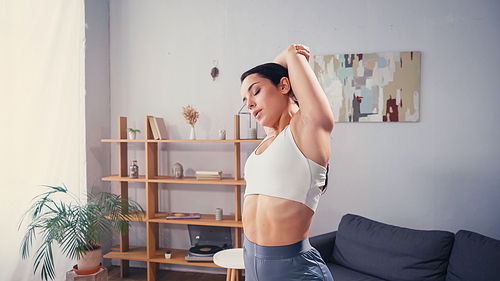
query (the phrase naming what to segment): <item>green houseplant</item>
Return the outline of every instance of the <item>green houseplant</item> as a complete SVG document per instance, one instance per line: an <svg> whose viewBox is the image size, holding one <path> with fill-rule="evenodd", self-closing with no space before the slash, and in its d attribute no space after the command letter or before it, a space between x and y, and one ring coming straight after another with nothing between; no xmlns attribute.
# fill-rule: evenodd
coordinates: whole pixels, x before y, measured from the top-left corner
<svg viewBox="0 0 500 281"><path fill-rule="evenodd" d="M19 230L24 220L30 220L26 232L21 242L20 249L23 259L29 257L33 242L39 234L42 243L36 252L36 257L34 261L34 275L40 267L42 280L55 279L55 269L52 248L53 243L58 245L67 258L81 260L87 256L87 252L100 247L100 244L110 240L114 231L122 235L128 232L130 220L142 220L145 213L141 206L134 201L109 192L87 193L87 202L83 202L68 190L64 183L63 186L44 186L47 190L33 198L33 203L26 213L22 216ZM61 197L69 197L70 203L63 202Z"/></svg>
<svg viewBox="0 0 500 281"><path fill-rule="evenodd" d="M137 133L141 133L141 131L139 129L127 128L127 130L129 134L129 138L130 140L134 140L136 139L136 135Z"/></svg>

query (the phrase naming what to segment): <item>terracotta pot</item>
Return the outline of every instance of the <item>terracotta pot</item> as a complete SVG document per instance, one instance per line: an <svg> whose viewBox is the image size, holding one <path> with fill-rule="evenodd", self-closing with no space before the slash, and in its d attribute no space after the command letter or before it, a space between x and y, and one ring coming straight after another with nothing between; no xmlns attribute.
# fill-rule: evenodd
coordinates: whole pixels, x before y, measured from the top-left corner
<svg viewBox="0 0 500 281"><path fill-rule="evenodd" d="M100 265L94 268L80 270L78 269L78 265L75 265L73 268L73 270L76 274L81 275L88 275L93 274L97 272L101 269L102 265L103 264L98 264Z"/></svg>
<svg viewBox="0 0 500 281"><path fill-rule="evenodd" d="M86 255L81 258L77 261L77 268L80 270L93 269L97 267L101 264L102 252L102 248L100 245L97 249L91 250L86 252Z"/></svg>

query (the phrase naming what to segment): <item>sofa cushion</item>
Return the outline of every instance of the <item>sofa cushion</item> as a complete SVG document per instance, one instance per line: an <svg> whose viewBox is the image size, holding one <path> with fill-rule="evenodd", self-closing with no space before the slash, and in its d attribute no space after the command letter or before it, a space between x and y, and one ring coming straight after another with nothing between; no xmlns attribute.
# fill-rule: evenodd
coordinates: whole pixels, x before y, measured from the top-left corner
<svg viewBox="0 0 500 281"><path fill-rule="evenodd" d="M450 259L446 281L488 281L500 279L500 241L482 235L474 232L463 230L459 230L455 236L455 240Z"/></svg>
<svg viewBox="0 0 500 281"><path fill-rule="evenodd" d="M333 263L328 263L327 265L331 273L334 280L335 281L385 281L385 280L372 276L355 271L341 266Z"/></svg>
<svg viewBox="0 0 500 281"><path fill-rule="evenodd" d="M310 238L309 241L312 247L313 246L319 252L322 258L325 262L329 262L330 258L331 258L335 241L336 231L332 232L331 232L315 236Z"/></svg>
<svg viewBox="0 0 500 281"><path fill-rule="evenodd" d="M454 239L454 234L446 231L434 231L416 230L389 225L374 221L357 215L347 214L341 220L337 234L332 256L335 262L350 269L386 280L410 281L423 280L437 280L444 281Z"/></svg>

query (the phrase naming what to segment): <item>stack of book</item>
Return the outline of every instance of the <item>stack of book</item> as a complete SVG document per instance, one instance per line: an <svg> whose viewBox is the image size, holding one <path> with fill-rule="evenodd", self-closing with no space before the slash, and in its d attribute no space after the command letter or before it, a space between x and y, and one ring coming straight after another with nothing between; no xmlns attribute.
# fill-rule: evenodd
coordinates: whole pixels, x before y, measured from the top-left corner
<svg viewBox="0 0 500 281"><path fill-rule="evenodd" d="M222 171L196 171L196 176L197 180L220 180L222 176Z"/></svg>

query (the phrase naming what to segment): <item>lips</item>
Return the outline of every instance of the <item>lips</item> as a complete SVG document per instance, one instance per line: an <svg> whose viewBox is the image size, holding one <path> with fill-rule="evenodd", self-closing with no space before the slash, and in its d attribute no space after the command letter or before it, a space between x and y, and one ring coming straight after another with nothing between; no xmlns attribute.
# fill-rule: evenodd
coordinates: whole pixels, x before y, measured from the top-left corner
<svg viewBox="0 0 500 281"><path fill-rule="evenodd" d="M259 115L262 110L257 110L253 112L253 115L255 119L257 119Z"/></svg>

